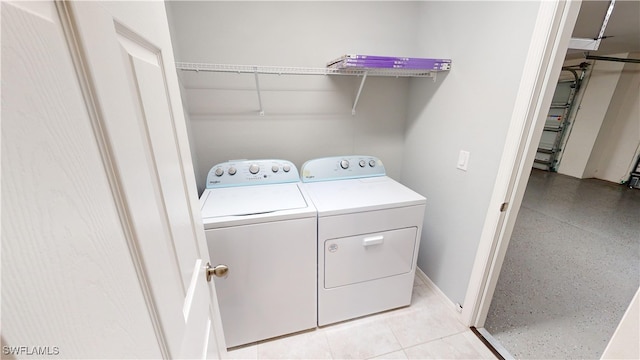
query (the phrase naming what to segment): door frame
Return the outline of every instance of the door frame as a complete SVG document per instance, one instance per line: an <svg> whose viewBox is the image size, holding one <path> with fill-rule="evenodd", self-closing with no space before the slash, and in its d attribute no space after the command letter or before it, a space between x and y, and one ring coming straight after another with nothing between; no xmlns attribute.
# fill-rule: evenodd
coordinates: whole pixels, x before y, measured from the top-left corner
<svg viewBox="0 0 640 360"><path fill-rule="evenodd" d="M512 120L508 131L498 172L481 236L464 302L461 319L465 325L483 328L486 319L513 229L526 187L539 141L541 137L547 111L550 105L581 4L581 0L556 2L542 1L540 6L512 116Z"/></svg>

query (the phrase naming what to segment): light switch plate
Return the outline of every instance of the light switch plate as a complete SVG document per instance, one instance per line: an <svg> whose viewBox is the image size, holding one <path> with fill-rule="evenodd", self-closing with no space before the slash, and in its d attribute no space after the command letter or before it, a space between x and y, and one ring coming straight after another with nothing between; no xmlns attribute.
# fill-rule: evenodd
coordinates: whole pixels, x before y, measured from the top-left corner
<svg viewBox="0 0 640 360"><path fill-rule="evenodd" d="M470 154L468 151L462 150L461 150L459 154L457 165L457 168L464 171L467 171L468 163Z"/></svg>

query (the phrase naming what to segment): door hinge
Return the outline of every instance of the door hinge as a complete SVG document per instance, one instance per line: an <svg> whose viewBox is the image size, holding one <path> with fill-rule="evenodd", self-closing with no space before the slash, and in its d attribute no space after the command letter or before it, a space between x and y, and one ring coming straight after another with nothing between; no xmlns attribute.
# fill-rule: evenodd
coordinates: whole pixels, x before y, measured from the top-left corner
<svg viewBox="0 0 640 360"><path fill-rule="evenodd" d="M508 202L505 202L501 204L500 208L500 212L503 212L507 210L508 206Z"/></svg>

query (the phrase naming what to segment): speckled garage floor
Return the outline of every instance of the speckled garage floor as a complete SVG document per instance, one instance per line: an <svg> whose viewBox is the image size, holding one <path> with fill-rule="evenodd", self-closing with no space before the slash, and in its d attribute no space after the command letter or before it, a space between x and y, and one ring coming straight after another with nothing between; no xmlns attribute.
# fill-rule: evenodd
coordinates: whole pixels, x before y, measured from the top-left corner
<svg viewBox="0 0 640 360"><path fill-rule="evenodd" d="M533 169L516 223L487 319L485 327L515 358L559 359L599 359L640 283L640 191L604 181L592 179L581 180L558 174Z"/></svg>

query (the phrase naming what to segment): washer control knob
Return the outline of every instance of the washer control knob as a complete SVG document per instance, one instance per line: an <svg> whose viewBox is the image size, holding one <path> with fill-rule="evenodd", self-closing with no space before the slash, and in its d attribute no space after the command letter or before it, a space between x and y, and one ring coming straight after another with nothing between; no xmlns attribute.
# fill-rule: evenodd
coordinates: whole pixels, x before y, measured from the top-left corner
<svg viewBox="0 0 640 360"><path fill-rule="evenodd" d="M273 173L277 173L279 171L279 167L277 165L273 165L272 167L272 171Z"/></svg>
<svg viewBox="0 0 640 360"><path fill-rule="evenodd" d="M220 167L217 167L215 171L215 175L219 177L223 175L224 174L224 170Z"/></svg>
<svg viewBox="0 0 640 360"><path fill-rule="evenodd" d="M251 164L249 168L249 172L252 174L256 174L258 173L260 169L259 165L255 164Z"/></svg>
<svg viewBox="0 0 640 360"><path fill-rule="evenodd" d="M237 173L237 169L233 167L230 167L228 170L228 174L231 175L235 175Z"/></svg>
<svg viewBox="0 0 640 360"><path fill-rule="evenodd" d="M346 169L350 168L349 167L349 161L347 160L342 160L340 163L341 168Z"/></svg>
<svg viewBox="0 0 640 360"><path fill-rule="evenodd" d="M366 166L366 162L364 160L360 160L359 162L359 166L363 168Z"/></svg>
<svg viewBox="0 0 640 360"><path fill-rule="evenodd" d="M284 165L283 167L283 171L285 172L289 172L291 169L292 168L288 165Z"/></svg>
<svg viewBox="0 0 640 360"><path fill-rule="evenodd" d="M369 162L369 166L371 167L375 167L376 165L376 161L374 160L370 160Z"/></svg>

